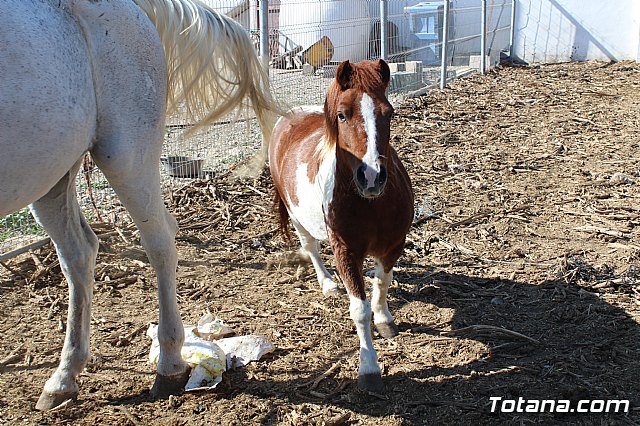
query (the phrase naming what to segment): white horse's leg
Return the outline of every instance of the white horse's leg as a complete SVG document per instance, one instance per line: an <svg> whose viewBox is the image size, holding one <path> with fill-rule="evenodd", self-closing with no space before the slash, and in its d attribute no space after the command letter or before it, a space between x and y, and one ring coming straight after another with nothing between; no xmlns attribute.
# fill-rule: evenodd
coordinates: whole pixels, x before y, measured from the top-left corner
<svg viewBox="0 0 640 426"><path fill-rule="evenodd" d="M188 379L189 368L181 356L181 350L184 340L184 330L176 298L176 282L177 252L174 239L178 229L176 219L167 211L162 198L159 171L159 154L155 148L158 143L151 143L146 147L150 149L141 157L139 165L127 161L117 162L117 153L106 155L102 152L93 154L95 159L133 219L141 234L141 240L150 262L156 272L158 283L159 315L158 337L160 348L156 379L151 392L154 397L162 397L179 392ZM146 145L140 143L141 150Z"/></svg>
<svg viewBox="0 0 640 426"><path fill-rule="evenodd" d="M49 378L35 408L42 410L54 408L66 400L75 398L78 393L77 377L87 363L90 356L89 342L91 307L91 302L93 291L95 262L98 250L98 240L81 213L76 197L75 186L75 177L80 163L78 162L46 195L30 206L32 212L36 219L45 229L55 244L62 270L68 282L69 290L69 298L67 328L59 366L53 375Z"/></svg>
<svg viewBox="0 0 640 426"><path fill-rule="evenodd" d="M301 244L301 254L304 256L308 256L312 263L315 271L317 275L317 279L322 288L323 294L328 297L341 295L343 292L338 285L332 278L331 274L326 268L323 263L319 253L319 242L299 223L293 218L293 217L289 217L295 229Z"/></svg>
<svg viewBox="0 0 640 426"><path fill-rule="evenodd" d="M121 0L95 2L74 2L74 8L80 16L92 55L98 115L95 141L91 149L92 157L109 181L140 231L143 246L157 275L159 303L159 325L158 334L160 350L156 381L151 392L155 397L179 392L186 382L190 370L181 357L181 349L184 339L184 331L176 299L176 281L177 253L174 240L177 229L176 221L165 208L161 194L159 168L165 121L166 80L167 76L164 52L156 28L142 16L133 2Z"/></svg>
<svg viewBox="0 0 640 426"><path fill-rule="evenodd" d="M378 259L376 262L375 273L372 283L372 291L371 302L375 327L379 334L385 338L390 338L396 336L399 332L398 328L394 322L394 319L388 308L387 299L388 290L393 278L393 271L385 272L384 267Z"/></svg>

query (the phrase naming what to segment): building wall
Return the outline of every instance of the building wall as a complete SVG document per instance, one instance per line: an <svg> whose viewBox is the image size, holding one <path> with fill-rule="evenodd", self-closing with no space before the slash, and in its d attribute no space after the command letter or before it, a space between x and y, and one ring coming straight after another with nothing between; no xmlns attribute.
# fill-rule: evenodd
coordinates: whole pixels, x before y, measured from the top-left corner
<svg viewBox="0 0 640 426"><path fill-rule="evenodd" d="M517 0L516 10L515 53L518 58L530 63L537 62L558 62L574 60L579 61L595 59L600 60L640 60L640 1L636 0Z"/></svg>

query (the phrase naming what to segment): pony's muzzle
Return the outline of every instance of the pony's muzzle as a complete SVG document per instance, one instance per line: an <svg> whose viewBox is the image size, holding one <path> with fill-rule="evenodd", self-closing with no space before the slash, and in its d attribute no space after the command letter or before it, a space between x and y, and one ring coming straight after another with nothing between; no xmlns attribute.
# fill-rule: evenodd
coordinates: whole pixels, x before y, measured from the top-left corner
<svg viewBox="0 0 640 426"><path fill-rule="evenodd" d="M357 188L361 196L365 198L375 198L381 195L386 185L388 175L386 167L380 164L380 168L377 172L363 163L357 168L355 175L355 180Z"/></svg>

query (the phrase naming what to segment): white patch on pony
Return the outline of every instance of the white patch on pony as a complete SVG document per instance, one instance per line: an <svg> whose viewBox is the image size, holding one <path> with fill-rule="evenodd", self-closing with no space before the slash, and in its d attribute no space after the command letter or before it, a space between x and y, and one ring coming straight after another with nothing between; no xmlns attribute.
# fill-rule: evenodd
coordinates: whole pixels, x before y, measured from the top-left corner
<svg viewBox="0 0 640 426"><path fill-rule="evenodd" d="M371 302L375 325L383 323L387 324L392 323L394 319L388 308L387 297L388 290L393 278L393 272L391 271L385 273L382 265L378 261L375 268L374 277L372 280L372 289Z"/></svg>
<svg viewBox="0 0 640 426"><path fill-rule="evenodd" d="M312 263L317 276L318 281L322 287L323 294L328 297L333 296L339 296L342 294L340 289L336 282L332 279L331 275L324 265L319 253L319 244L317 240L293 218L290 219L300 240L301 246L300 254L304 256L308 256Z"/></svg>
<svg viewBox="0 0 640 426"><path fill-rule="evenodd" d="M309 163L301 163L296 170L296 194L298 201L298 205L293 202L289 194L287 194L287 202L290 207L289 210L290 215L314 238L318 240L328 240L328 234L326 224L326 214L329 205L332 199L335 182L335 169L336 165L335 150L334 146L322 160L314 182L309 182L308 171Z"/></svg>
<svg viewBox="0 0 640 426"><path fill-rule="evenodd" d="M349 309L351 318L354 322L359 339L360 345L360 361L358 375L361 376L367 374L380 374L380 368L377 362L377 355L373 346L371 330L371 317L372 315L370 303L355 296L349 295L350 299Z"/></svg>
<svg viewBox="0 0 640 426"><path fill-rule="evenodd" d="M361 104L361 112L364 122L364 126L367 137L367 151L362 159L363 163L367 166L364 173L367 183L367 188L373 187L375 184L375 179L380 171L380 166L378 162L379 155L376 142L377 136L376 119L374 113L374 104L372 98L366 93L362 95Z"/></svg>

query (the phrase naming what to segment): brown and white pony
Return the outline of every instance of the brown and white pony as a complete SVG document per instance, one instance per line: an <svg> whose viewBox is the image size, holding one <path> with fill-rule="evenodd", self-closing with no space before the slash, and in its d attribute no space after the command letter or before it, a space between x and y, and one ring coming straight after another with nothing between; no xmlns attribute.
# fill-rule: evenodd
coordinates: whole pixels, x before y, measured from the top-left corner
<svg viewBox="0 0 640 426"><path fill-rule="evenodd" d="M376 329L385 339L397 335L398 331L386 301L388 288L392 280L392 269L403 250L406 235L412 223L414 199L409 177L390 142L390 125L393 109L385 94L390 80L390 69L383 60L354 63L347 61L340 64L326 98L324 107L302 107L293 110L290 115L280 118L275 127L269 151L269 164L276 191L275 202L280 214L281 228L286 231L288 218L292 222L301 243L303 254L310 257L325 295L336 295L341 292L320 259L318 240L329 240L333 250L338 271L350 297L350 315L355 324L360 342L359 388L380 393L384 388L373 344L370 324L372 312ZM363 275L363 262L366 256L372 256L376 263L371 303L367 300Z"/></svg>

